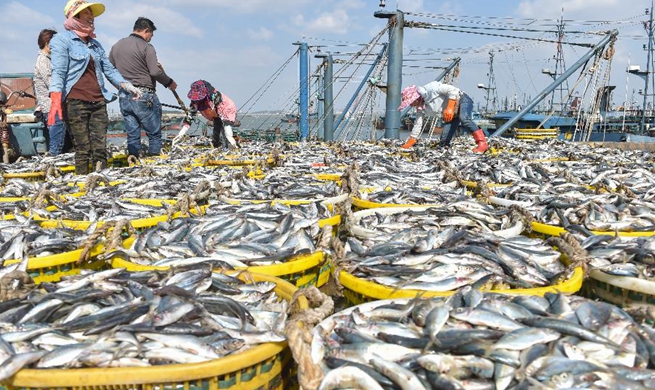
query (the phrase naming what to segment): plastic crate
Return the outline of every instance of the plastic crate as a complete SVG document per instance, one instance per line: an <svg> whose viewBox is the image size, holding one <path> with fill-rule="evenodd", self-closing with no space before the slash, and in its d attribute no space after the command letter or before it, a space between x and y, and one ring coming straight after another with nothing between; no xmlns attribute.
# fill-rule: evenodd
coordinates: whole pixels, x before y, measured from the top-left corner
<svg viewBox="0 0 655 390"><path fill-rule="evenodd" d="M244 268L250 272L277 277L290 283L300 288L305 287L310 285L320 287L327 283L329 279L331 269L324 252L318 251L309 255L302 255L291 258L282 264L278 264L262 266L255 266ZM170 267L163 267L149 266L136 264L120 257L116 257L112 259L112 268L124 268L130 271L166 270ZM335 226L339 224L341 220L340 216L338 215L333 217L321 220L317 223L321 228L327 224ZM125 245L128 246L132 244L134 237L125 240Z"/></svg>
<svg viewBox="0 0 655 390"><path fill-rule="evenodd" d="M245 351L207 362L191 364L175 364L147 367L110 368L62 369L23 369L5 383L6 390L25 389L80 390L166 390L170 389L199 390L240 389L246 390L265 389L288 389L296 386L291 356L286 342L262 344ZM280 279L264 275L252 274L242 274L238 276L243 280L270 281L277 283L275 291L281 298L290 301L297 290L295 286ZM298 301L300 309L308 309L308 302L303 296Z"/></svg>

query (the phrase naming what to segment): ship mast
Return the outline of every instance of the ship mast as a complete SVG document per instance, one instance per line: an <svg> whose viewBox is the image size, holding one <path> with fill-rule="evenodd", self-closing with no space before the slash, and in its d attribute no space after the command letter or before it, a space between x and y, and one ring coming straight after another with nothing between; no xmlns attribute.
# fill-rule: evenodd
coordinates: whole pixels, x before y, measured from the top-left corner
<svg viewBox="0 0 655 390"><path fill-rule="evenodd" d="M551 72L546 69L542 70L542 72L551 76L554 80L560 77L566 70L564 59L563 47L562 43L565 35L564 32L565 25L563 17L563 9L557 29L557 53L555 57L555 67L554 72ZM563 82L552 92L550 106L551 113L555 108L559 112L563 111L565 103L563 98L568 95L568 80L565 87ZM555 99L558 94L558 102L555 106Z"/></svg>
<svg viewBox="0 0 655 390"><path fill-rule="evenodd" d="M646 131L646 115L648 101L649 91L649 82L651 71L651 67L653 44L653 3L652 1L650 10L647 9L646 11L650 16L648 22L644 22L644 26L648 33L647 56L646 73L644 78L645 82L644 91L643 97L644 96L642 108L642 114L640 130L643 135Z"/></svg>
<svg viewBox="0 0 655 390"><path fill-rule="evenodd" d="M486 96L485 115L490 115L489 106L490 98L492 102L491 107L491 112L495 113L496 111L497 96L496 91L496 84L493 65L494 57L494 52L490 50L489 54L490 58L489 62L488 85L486 89Z"/></svg>

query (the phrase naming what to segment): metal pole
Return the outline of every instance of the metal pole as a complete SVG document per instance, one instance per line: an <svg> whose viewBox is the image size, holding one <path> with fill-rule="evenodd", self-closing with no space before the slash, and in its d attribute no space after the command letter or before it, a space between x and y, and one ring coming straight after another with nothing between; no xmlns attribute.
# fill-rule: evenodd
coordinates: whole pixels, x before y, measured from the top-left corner
<svg viewBox="0 0 655 390"><path fill-rule="evenodd" d="M489 137L494 137L502 135L506 131L540 102L559 85L563 82L580 67L595 54L603 49L603 47L618 35L618 30L612 30L597 44L587 53L582 57L570 68L566 71L545 89L536 96L531 102L512 118L504 124Z"/></svg>
<svg viewBox="0 0 655 390"><path fill-rule="evenodd" d="M324 64L325 68L324 73L324 85L323 94L325 107L324 122L324 141L334 141L334 110L333 87L334 82L333 73L333 58L331 54L318 54L314 57L324 59Z"/></svg>
<svg viewBox="0 0 655 390"><path fill-rule="evenodd" d="M383 57L388 45L383 43L383 48L378 54L376 58L360 84L353 95L341 114L337 120L336 124L334 126L335 131L339 127L346 115L348 111L354 102L357 98L360 92L364 86L368 81L370 76L375 68L379 62ZM399 101L395 111L397 115L399 112L397 109L400 104ZM386 117L385 122L386 124Z"/></svg>
<svg viewBox="0 0 655 390"><path fill-rule="evenodd" d="M374 17L389 19L389 23L391 27L389 30L389 56L387 70L387 90L385 120L385 138L395 139L399 139L400 117L400 113L398 110L401 100L402 74L403 50L404 20L404 15L402 11L388 12L390 11L378 11L374 13Z"/></svg>
<svg viewBox="0 0 655 390"><path fill-rule="evenodd" d="M493 51L489 51L490 61L490 67L486 92L485 114L488 114L489 112L488 108L489 104L490 95L491 89L495 87L493 85L492 87L493 67L493 63L494 55Z"/></svg>
<svg viewBox="0 0 655 390"><path fill-rule="evenodd" d="M653 41L653 6L651 3L650 16L648 27L648 51L647 56L646 71L644 92L644 96L642 108L642 115L641 119L640 130L642 134L646 132L645 126L649 84L650 73L650 69L652 57Z"/></svg>
<svg viewBox="0 0 655 390"><path fill-rule="evenodd" d="M307 139L309 131L309 120L308 122L309 114L308 106L309 96L309 76L308 45L306 42L297 42L293 45L300 45L299 56L300 65L299 63L300 83L299 99L300 121L299 120L300 138L302 142Z"/></svg>
<svg viewBox="0 0 655 390"><path fill-rule="evenodd" d="M438 75L435 79L435 81L440 81L462 60L460 59L462 58L458 57L453 60L453 61L449 66L444 69L442 73Z"/></svg>
<svg viewBox="0 0 655 390"><path fill-rule="evenodd" d="M318 82L317 105L317 122L316 124L318 128L317 131L319 139L324 139L324 125L320 119L325 117L325 111L324 107L325 103L325 96L324 98L325 90L325 86L324 77L322 73L318 72ZM325 64L322 65L325 66Z"/></svg>

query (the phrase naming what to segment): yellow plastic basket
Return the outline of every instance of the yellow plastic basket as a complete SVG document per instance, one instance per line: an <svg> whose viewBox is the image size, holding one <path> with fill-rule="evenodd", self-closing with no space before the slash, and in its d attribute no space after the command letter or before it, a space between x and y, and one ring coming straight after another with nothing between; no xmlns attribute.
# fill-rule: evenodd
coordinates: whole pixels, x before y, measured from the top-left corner
<svg viewBox="0 0 655 390"><path fill-rule="evenodd" d="M326 181L333 181L340 185L341 181L341 174L312 174L317 180Z"/></svg>
<svg viewBox="0 0 655 390"><path fill-rule="evenodd" d="M512 186L512 184L489 183L488 183L487 182L487 186L490 188L504 188ZM468 188L477 188L477 183L473 181L462 180L462 184L463 184Z"/></svg>
<svg viewBox="0 0 655 390"><path fill-rule="evenodd" d="M411 298L415 297L419 294L423 297L441 297L453 295L455 291L441 292L433 292L417 290L397 290L372 282L356 277L345 271L341 271L339 281L344 288L343 293L349 305L352 306L376 300L403 298ZM574 271L573 275L567 280L561 283L551 286L526 289L490 290L487 292L516 295L538 295L542 296L548 292L556 293L559 292L566 294L574 294L581 289L584 275L584 273L581 267L577 267Z"/></svg>
<svg viewBox="0 0 655 390"><path fill-rule="evenodd" d="M354 197L352 202L353 206L357 209L371 209L376 208L399 207L405 207L409 208L414 207L421 207L442 206L438 204L391 204L374 202L355 197Z"/></svg>
<svg viewBox="0 0 655 390"><path fill-rule="evenodd" d="M330 266L323 251L317 251L312 254L299 256L289 259L285 263L263 266L255 266L244 268L248 271L280 278L300 288L305 287L310 285L320 287L328 282L330 275ZM112 268L124 268L130 271L166 270L170 267L140 265L119 257L112 258ZM327 224L335 226L339 224L341 220L340 216L338 215L333 217L321 220L317 223L321 228ZM134 237L126 240L124 244L127 248L132 244Z"/></svg>
<svg viewBox="0 0 655 390"><path fill-rule="evenodd" d="M78 265L77 262L82 253L82 249L75 250L49 256L28 258L27 272L32 278L36 284L44 282L55 282L60 281L63 276L74 275L79 274L82 269L93 269L98 270L106 267L105 261L93 260L99 255L103 253L105 248L103 244L98 244L92 248L89 253L89 257L93 261L83 263ZM17 263L21 261L20 259L14 259L5 261L6 265Z"/></svg>
<svg viewBox="0 0 655 390"><path fill-rule="evenodd" d="M558 236L562 233L567 232L564 228L557 226L549 225L536 222L532 222L532 230L534 233L538 233L549 236ZM655 235L655 231L639 232L622 232L618 231L618 236L623 237L644 237L651 236ZM593 234L600 235L616 235L614 231L592 231Z"/></svg>
<svg viewBox="0 0 655 390"><path fill-rule="evenodd" d="M239 160L209 160L205 162L205 166L241 166L254 165L263 163L268 164L274 164L274 159L270 158L266 159L251 159L245 160L247 159Z"/></svg>
<svg viewBox="0 0 655 390"><path fill-rule="evenodd" d="M84 389L103 390L162 390L166 389L203 390L236 389L250 390L261 389L288 389L294 387L295 377L292 373L293 367L292 360L286 342L262 344L245 351L207 362L190 364L176 364L147 367L112 368L60 369L23 369L5 383L6 390L27 389L80 390ZM275 291L281 298L290 301L297 288L289 283L270 276L254 274L240 274L240 278L247 281L249 276L255 281L274 281L277 285ZM308 303L303 296L299 300L300 309L308 309Z"/></svg>
<svg viewBox="0 0 655 390"><path fill-rule="evenodd" d="M86 229L93 223L89 221L59 220L43 220L39 222L42 227L53 229L61 227L66 227L74 229ZM153 217L131 220L130 223L135 230L140 231L157 225L158 223L170 220L167 214ZM124 199L125 201L158 207L164 203L173 204L177 201L173 200L147 199L133 199ZM198 208L190 210L192 215L203 215L207 206L199 206ZM171 218L177 218L183 215L180 211L172 215ZM99 221L97 226L102 226L106 221Z"/></svg>
<svg viewBox="0 0 655 390"><path fill-rule="evenodd" d="M320 200L304 199L296 199L292 200L284 199L276 199L268 200L256 199L252 200L244 199L238 199L221 196L220 199L223 202L235 205L248 204L254 204L271 203L272 205L278 203L283 204L288 206L309 204L317 201L327 206L328 210L332 211L334 204L342 202L349 198L349 194L343 194L337 196Z"/></svg>

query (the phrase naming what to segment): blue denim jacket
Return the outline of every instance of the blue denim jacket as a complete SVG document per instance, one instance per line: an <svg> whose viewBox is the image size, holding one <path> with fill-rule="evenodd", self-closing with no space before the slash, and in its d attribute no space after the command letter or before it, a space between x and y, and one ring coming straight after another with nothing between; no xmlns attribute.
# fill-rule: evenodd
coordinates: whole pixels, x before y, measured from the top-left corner
<svg viewBox="0 0 655 390"><path fill-rule="evenodd" d="M63 100L79 80L88 66L88 61L92 56L95 63L95 72L101 90L106 101L111 101L115 99L115 94L105 90L103 73L115 87L120 88L120 84L127 82L109 60L101 44L96 39L90 39L88 45L81 40L76 33L66 30L53 36L50 42L51 52L51 64L52 74L49 92L63 92Z"/></svg>

